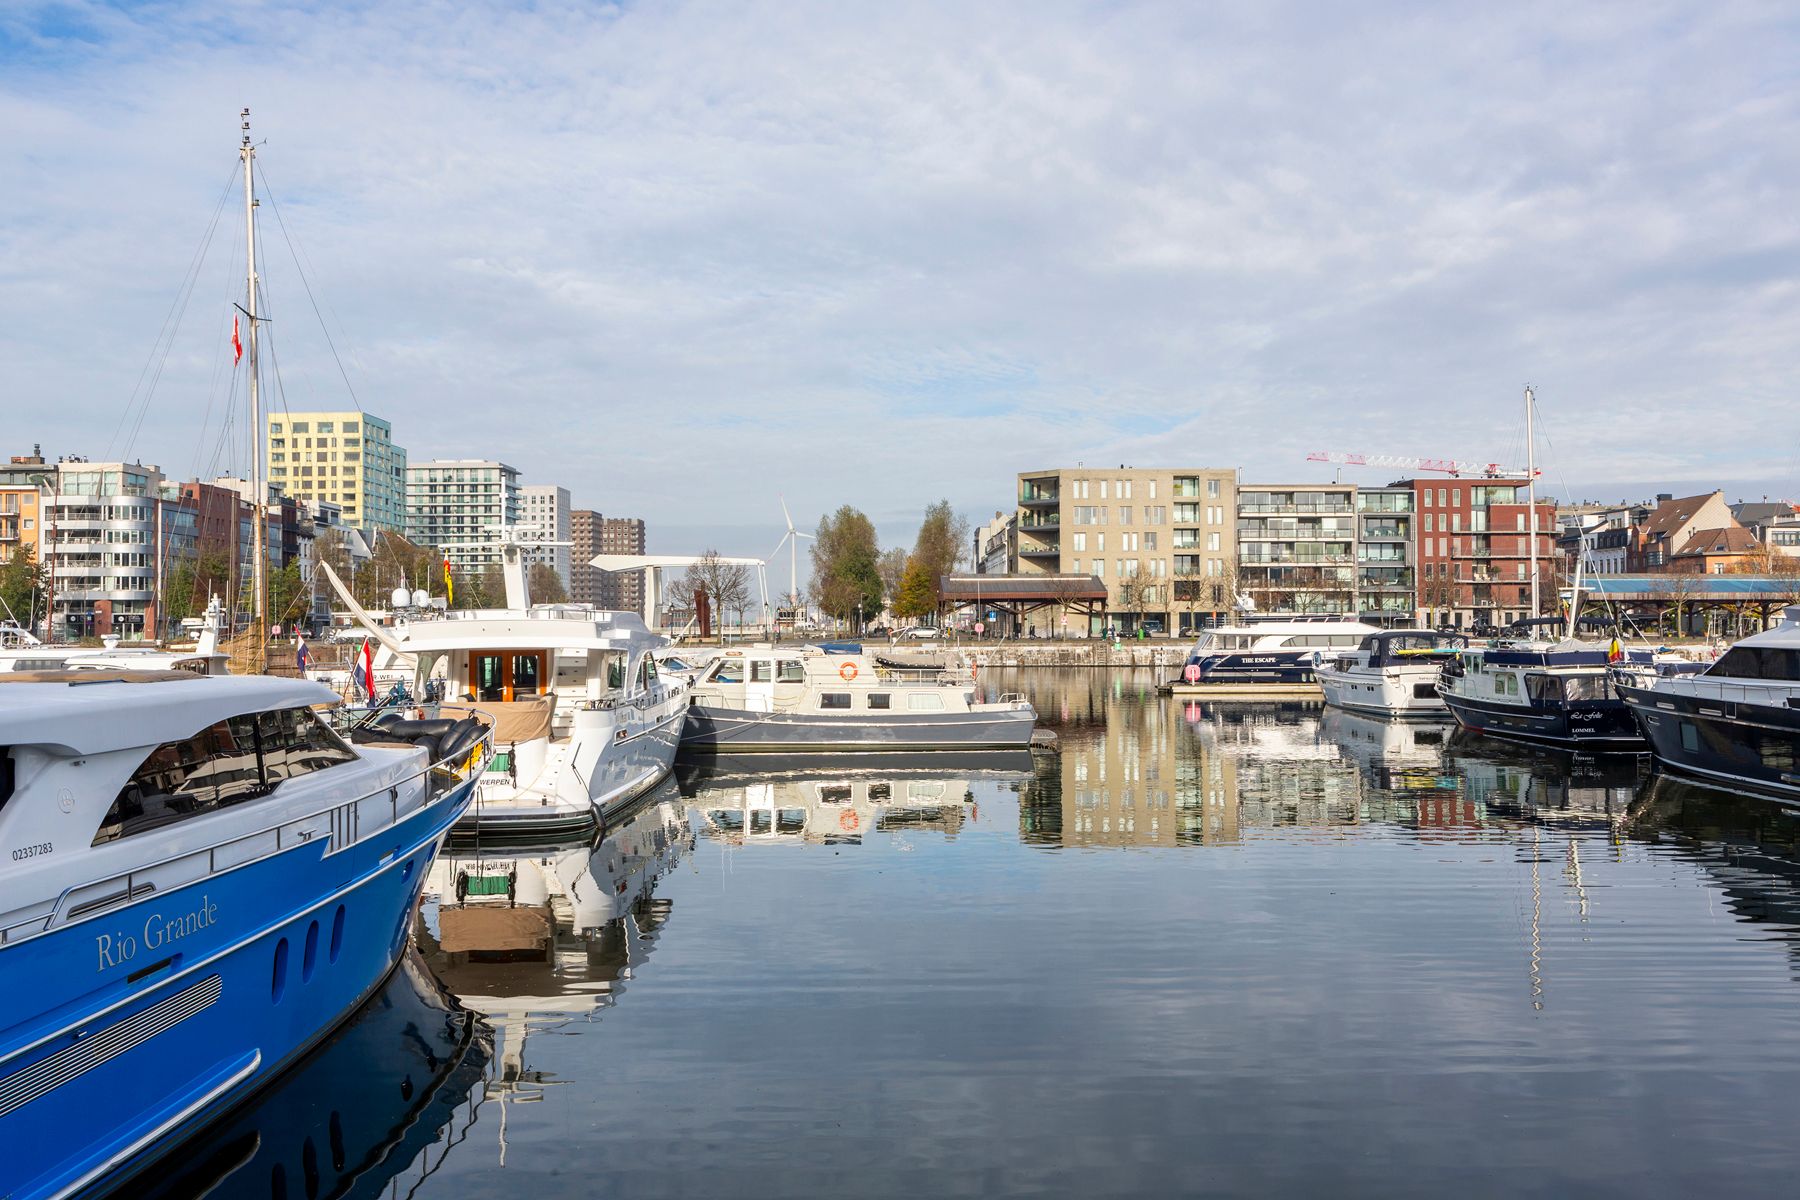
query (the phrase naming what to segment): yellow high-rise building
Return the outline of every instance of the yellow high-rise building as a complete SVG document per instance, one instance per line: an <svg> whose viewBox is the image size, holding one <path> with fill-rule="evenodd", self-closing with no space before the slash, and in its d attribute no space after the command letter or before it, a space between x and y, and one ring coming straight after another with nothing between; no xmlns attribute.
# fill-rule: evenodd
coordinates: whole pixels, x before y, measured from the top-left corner
<svg viewBox="0 0 1800 1200"><path fill-rule="evenodd" d="M268 481L294 499L331 502L341 506L345 524L367 530L404 531L407 451L393 442L390 422L361 411L271 413L267 420Z"/></svg>

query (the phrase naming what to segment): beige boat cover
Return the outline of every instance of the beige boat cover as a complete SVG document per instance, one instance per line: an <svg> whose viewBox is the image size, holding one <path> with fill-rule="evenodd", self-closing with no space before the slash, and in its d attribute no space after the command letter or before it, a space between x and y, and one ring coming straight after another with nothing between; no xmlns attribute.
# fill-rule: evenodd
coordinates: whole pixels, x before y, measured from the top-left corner
<svg viewBox="0 0 1800 1200"><path fill-rule="evenodd" d="M496 747L550 737L553 707L551 697L543 696L524 701L447 704L441 706L442 715L472 714L493 728Z"/></svg>

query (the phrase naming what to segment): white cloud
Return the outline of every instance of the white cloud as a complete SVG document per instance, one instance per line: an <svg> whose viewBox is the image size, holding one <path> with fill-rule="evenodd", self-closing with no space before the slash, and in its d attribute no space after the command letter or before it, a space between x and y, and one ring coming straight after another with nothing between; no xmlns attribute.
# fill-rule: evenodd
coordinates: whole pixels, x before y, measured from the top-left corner
<svg viewBox="0 0 1800 1200"><path fill-rule="evenodd" d="M918 509L943 494L977 515L1008 502L1015 470L1072 461L1218 462L1259 478L1323 477L1302 455L1315 447L1497 459L1516 443L1519 385L1537 382L1564 477L1627 488L1630 470L1778 489L1795 474L1784 435L1797 374L1794 17L1766 6L800 5L422 4L11 8L0 26L0 342L11 436L62 453L101 453L233 162L236 107L251 104L275 200L308 254L359 395L418 456L495 453L595 506L689 529L759 522L782 490L800 514L855 502L904 538ZM192 469L237 247L226 224L135 450L178 471ZM339 403L344 394L274 222L264 221L284 378L292 404Z"/></svg>

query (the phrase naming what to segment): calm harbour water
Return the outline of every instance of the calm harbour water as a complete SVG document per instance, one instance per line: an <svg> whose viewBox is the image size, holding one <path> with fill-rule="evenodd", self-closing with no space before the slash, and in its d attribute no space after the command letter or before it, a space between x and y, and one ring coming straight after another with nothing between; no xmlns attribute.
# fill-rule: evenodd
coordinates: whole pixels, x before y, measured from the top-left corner
<svg viewBox="0 0 1800 1200"><path fill-rule="evenodd" d="M1456 734L1444 725L1389 726L1304 704L1196 704L1155 696L1152 677L1036 670L983 681L1030 693L1061 754L903 764L733 762L683 774L597 847L549 848L523 859L459 852L441 857L418 929L420 953L311 1061L184 1157L193 1173L166 1179L167 1195L487 1197L1165 1195L1792 1195L1800 1157L1800 817L1784 807L1653 777L1642 759L1585 760ZM501 888L512 873L517 905L455 904L457 889Z"/></svg>

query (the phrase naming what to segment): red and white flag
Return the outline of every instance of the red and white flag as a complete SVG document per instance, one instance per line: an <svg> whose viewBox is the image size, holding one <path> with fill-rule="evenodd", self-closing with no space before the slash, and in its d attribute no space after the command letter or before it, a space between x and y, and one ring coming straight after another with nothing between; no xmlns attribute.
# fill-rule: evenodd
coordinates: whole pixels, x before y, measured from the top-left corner
<svg viewBox="0 0 1800 1200"><path fill-rule="evenodd" d="M234 315L231 343L234 349L234 367L241 361L243 352L239 334L239 318Z"/></svg>
<svg viewBox="0 0 1800 1200"><path fill-rule="evenodd" d="M364 641L363 648L364 685L369 698L373 701L376 695L376 684L373 669L373 661L374 657L372 641Z"/></svg>

